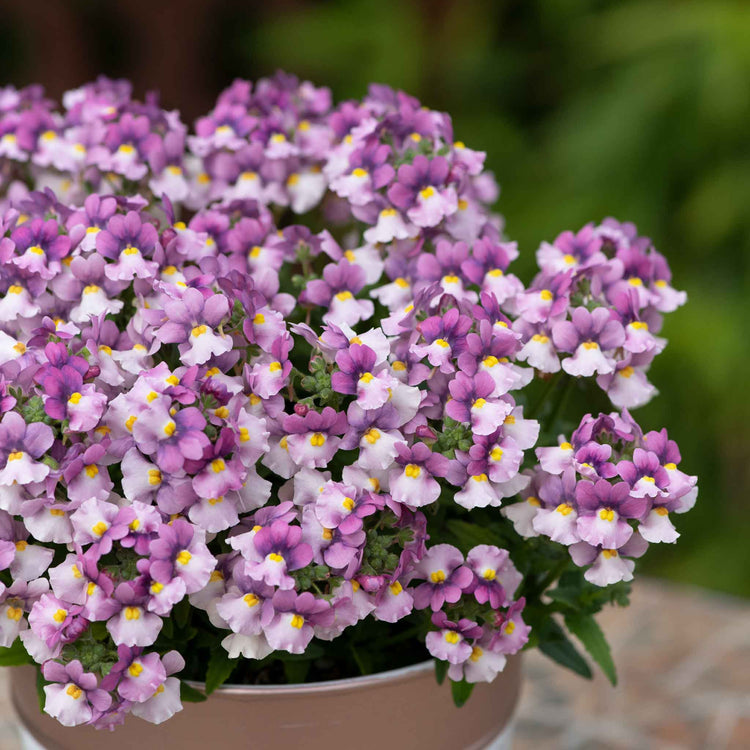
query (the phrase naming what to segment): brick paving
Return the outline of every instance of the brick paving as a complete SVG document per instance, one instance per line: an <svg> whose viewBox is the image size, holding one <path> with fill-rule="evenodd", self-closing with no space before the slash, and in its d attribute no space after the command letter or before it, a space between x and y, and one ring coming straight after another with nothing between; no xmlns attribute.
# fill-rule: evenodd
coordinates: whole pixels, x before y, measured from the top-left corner
<svg viewBox="0 0 750 750"><path fill-rule="evenodd" d="M525 658L526 677L517 722L514 750L741 750L750 749L750 602L696 589L661 582L639 579L628 610L607 610L600 619L612 646L621 682L613 689L601 674L589 683L558 667L536 652ZM0 669L0 750L20 750L8 689L9 669Z"/></svg>

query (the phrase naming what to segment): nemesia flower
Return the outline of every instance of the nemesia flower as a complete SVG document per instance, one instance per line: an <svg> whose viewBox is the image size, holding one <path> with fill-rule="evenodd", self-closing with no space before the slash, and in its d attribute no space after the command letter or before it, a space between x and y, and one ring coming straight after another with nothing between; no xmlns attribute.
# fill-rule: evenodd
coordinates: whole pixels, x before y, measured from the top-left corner
<svg viewBox="0 0 750 750"><path fill-rule="evenodd" d="M233 661L232 680L258 681L281 674L282 651L348 670L336 653L392 654L381 639L362 642L367 620L399 624L399 633L423 633L427 610L433 624L423 641L453 681L490 682L532 637L544 646L553 590L560 580L572 612L626 593L636 562L650 544L675 542L680 516L694 505L699 489L666 431L644 431L629 411L656 395L649 368L667 345L660 335L665 315L685 303L665 259L633 225L608 218L542 243L536 255L539 272L526 287L512 269L520 250L489 206L498 198L498 183L484 167L486 155L455 139L450 118L387 86L373 84L362 99L334 105L329 89L280 73L257 82L234 81L191 129L153 93L137 102L129 83L101 77L53 101L37 86L0 91L0 646L24 649L42 672L47 711L64 725L115 729L130 713L158 724L182 709L180 672L200 680L217 648ZM589 399L592 386L618 411L574 417L564 399L571 386ZM527 598L535 633L522 619ZM599 597L593 588L621 586Z"/></svg>

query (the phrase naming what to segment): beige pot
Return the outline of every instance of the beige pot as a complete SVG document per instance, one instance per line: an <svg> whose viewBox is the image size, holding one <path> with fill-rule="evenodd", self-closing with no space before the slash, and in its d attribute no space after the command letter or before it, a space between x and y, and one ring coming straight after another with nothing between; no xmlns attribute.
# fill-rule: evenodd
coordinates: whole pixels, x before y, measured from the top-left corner
<svg viewBox="0 0 750 750"><path fill-rule="evenodd" d="M509 737L508 726L517 702L521 683L520 656L510 657L505 669L492 684L477 685L469 701L459 710L453 705L449 685L437 686L432 662L369 676L328 682L285 686L226 686L216 691L205 703L186 703L182 711L158 727L131 716L115 732L98 731L90 727L63 728L56 720L39 712L33 667L15 667L12 674L12 700L25 732L27 746L56 750L210 750L220 747L235 750L338 750L343 747L364 750L480 750L510 746L502 740Z"/></svg>

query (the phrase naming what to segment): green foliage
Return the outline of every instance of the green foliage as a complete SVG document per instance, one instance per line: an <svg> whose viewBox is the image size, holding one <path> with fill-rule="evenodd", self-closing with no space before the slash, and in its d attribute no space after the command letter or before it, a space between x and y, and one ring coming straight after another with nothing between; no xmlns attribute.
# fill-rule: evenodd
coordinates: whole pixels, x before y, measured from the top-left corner
<svg viewBox="0 0 750 750"><path fill-rule="evenodd" d="M565 616L565 623L570 632L578 638L591 656L601 668L614 687L617 682L616 670L611 654L609 646L601 629L592 615L583 614L579 612L570 614Z"/></svg>
<svg viewBox="0 0 750 750"><path fill-rule="evenodd" d="M180 681L180 697L183 702L204 702L207 698L206 694L194 688L184 681Z"/></svg>
<svg viewBox="0 0 750 750"><path fill-rule="evenodd" d="M0 666L6 667L9 666L16 666L34 663L32 659L27 652L20 638L18 638L8 647L4 647L0 648Z"/></svg>
<svg viewBox="0 0 750 750"><path fill-rule="evenodd" d="M216 648L211 653L208 663L205 681L205 689L206 695L209 695L226 682L232 673L237 663L237 659L230 659L226 651L222 648Z"/></svg>
<svg viewBox="0 0 750 750"><path fill-rule="evenodd" d="M463 679L460 681L451 681L451 690L454 703L458 708L462 707L470 697L474 687L474 683L470 683Z"/></svg>

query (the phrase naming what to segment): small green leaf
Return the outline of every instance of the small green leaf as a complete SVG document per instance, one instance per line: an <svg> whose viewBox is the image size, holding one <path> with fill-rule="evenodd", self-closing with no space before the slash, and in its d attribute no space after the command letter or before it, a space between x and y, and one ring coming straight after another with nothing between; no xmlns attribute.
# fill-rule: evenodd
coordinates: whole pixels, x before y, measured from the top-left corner
<svg viewBox="0 0 750 750"><path fill-rule="evenodd" d="M194 688L184 681L180 681L180 697L183 702L202 702L207 700L207 696L202 692Z"/></svg>
<svg viewBox="0 0 750 750"><path fill-rule="evenodd" d="M32 659L29 655L19 637L8 647L0 648L0 666L16 666L33 663Z"/></svg>
<svg viewBox="0 0 750 750"><path fill-rule="evenodd" d="M206 694L209 695L222 685L229 678L237 663L236 659L233 660L229 658L227 652L222 648L217 648L210 654L206 676Z"/></svg>
<svg viewBox="0 0 750 750"><path fill-rule="evenodd" d="M438 685L442 685L444 681L448 671L449 667L449 662L437 659L436 658L434 662L435 666L435 674Z"/></svg>
<svg viewBox="0 0 750 750"><path fill-rule="evenodd" d="M311 665L311 660L284 661L283 665L286 678L290 684L297 684L302 683L305 681Z"/></svg>
<svg viewBox="0 0 750 750"><path fill-rule="evenodd" d="M177 627L181 629L185 628L189 621L191 613L191 607L188 598L184 597L172 610L173 618Z"/></svg>
<svg viewBox="0 0 750 750"><path fill-rule="evenodd" d="M44 687L47 683L42 674L41 668L37 667L36 670L36 689L39 705L40 712L43 712L46 702L46 694L44 691Z"/></svg>
<svg viewBox="0 0 750 750"><path fill-rule="evenodd" d="M474 688L474 684L467 682L464 678L460 681L451 681L451 687L453 700L455 705L460 708L467 702Z"/></svg>
<svg viewBox="0 0 750 750"><path fill-rule="evenodd" d="M616 669L611 654L610 648L600 627L592 615L580 613L565 615L565 622L570 632L578 638L595 661L601 668L613 686L617 684Z"/></svg>
<svg viewBox="0 0 750 750"><path fill-rule="evenodd" d="M554 661L588 679L592 678L591 668L572 643L567 637L561 627L554 620L549 620L540 634L539 650Z"/></svg>

